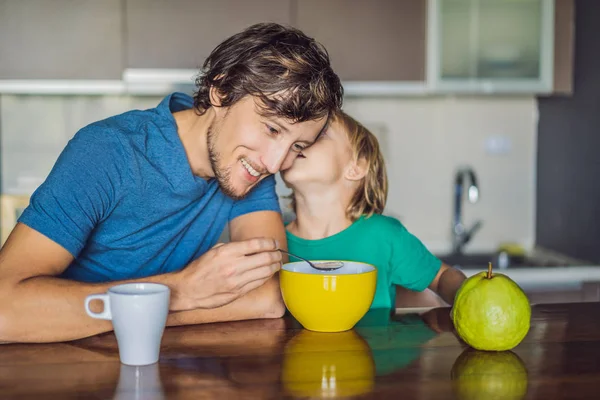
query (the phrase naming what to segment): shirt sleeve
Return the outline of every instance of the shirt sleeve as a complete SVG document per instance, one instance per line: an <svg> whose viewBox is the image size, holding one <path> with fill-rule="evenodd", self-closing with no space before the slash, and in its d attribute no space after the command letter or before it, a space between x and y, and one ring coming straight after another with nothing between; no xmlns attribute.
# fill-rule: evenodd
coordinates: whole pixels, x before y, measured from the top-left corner
<svg viewBox="0 0 600 400"><path fill-rule="evenodd" d="M391 236L393 241L392 246L392 266L391 283L402 286L408 289L416 291L423 291L431 284L438 272L441 266L441 261L431 253L419 239L412 234L398 221L394 220L393 232Z"/></svg>
<svg viewBox="0 0 600 400"><path fill-rule="evenodd" d="M281 213L278 197L276 191L276 185L275 176L271 175L261 181L257 186L253 188L247 196L242 199L235 202L230 213L229 219L230 221L242 215L257 211L276 211Z"/></svg>
<svg viewBox="0 0 600 400"><path fill-rule="evenodd" d="M115 136L108 132L83 129L67 145L60 155L47 178L32 195L29 205L22 214L18 221L41 233L65 248L75 257L79 255L92 231L108 214L114 205L123 172L121 146Z"/></svg>

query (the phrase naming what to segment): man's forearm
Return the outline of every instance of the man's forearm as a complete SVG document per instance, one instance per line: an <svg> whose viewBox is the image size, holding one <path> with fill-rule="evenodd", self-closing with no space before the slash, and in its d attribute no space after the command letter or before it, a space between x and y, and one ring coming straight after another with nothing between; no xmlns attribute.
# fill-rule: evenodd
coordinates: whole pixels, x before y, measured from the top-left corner
<svg viewBox="0 0 600 400"><path fill-rule="evenodd" d="M282 299L280 290L278 273L265 283L265 284L228 304L217 308L209 309L198 309L186 311L174 312L169 315L167 322L168 326L186 325L204 323L267 318L280 318L285 313L285 306Z"/></svg>
<svg viewBox="0 0 600 400"><path fill-rule="evenodd" d="M74 340L113 330L110 321L92 318L85 312L84 301L89 294L104 293L111 287L118 284L137 281L134 280L96 284L89 284L52 277L33 277L10 287L0 287L0 342L53 342ZM260 287L240 298L224 306L211 309L199 309L187 311L173 312L168 317L167 325L180 325L262 318L280 318L285 310L279 287L277 274ZM172 289L176 286L175 274L165 274L137 280L147 282L164 283Z"/></svg>
<svg viewBox="0 0 600 400"><path fill-rule="evenodd" d="M78 282L47 276L40 276L27 279L15 284L3 283L0 287L0 342L50 342L74 340L112 330L112 325L110 321L97 319L88 316L84 307L85 298L91 294L106 292L110 287L120 283L131 282L135 280L97 284L90 284ZM161 283L171 286L172 274L166 274L147 278L142 281Z"/></svg>

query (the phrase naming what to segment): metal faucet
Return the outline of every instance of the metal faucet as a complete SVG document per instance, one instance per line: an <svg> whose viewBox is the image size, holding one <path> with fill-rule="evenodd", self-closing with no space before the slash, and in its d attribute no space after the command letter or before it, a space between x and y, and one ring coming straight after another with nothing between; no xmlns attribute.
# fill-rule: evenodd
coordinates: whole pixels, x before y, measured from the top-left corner
<svg viewBox="0 0 600 400"><path fill-rule="evenodd" d="M454 192L454 214L452 224L452 249L454 254L462 253L464 246L470 241L474 234L481 226L482 223L479 219L468 231L465 227L462 221L462 200L464 189L464 178L467 177L470 181L467 191L467 197L470 203L476 203L479 198L479 190L475 173L469 166L458 170L455 177Z"/></svg>

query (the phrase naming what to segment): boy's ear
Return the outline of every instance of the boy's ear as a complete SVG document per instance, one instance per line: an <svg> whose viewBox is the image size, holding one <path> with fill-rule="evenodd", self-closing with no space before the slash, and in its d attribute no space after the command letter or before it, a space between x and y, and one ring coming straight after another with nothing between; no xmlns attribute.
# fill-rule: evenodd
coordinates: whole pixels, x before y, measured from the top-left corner
<svg viewBox="0 0 600 400"><path fill-rule="evenodd" d="M352 162L348 167L345 174L345 178L352 181L358 181L362 179L366 176L368 168L368 164L366 158L361 158Z"/></svg>

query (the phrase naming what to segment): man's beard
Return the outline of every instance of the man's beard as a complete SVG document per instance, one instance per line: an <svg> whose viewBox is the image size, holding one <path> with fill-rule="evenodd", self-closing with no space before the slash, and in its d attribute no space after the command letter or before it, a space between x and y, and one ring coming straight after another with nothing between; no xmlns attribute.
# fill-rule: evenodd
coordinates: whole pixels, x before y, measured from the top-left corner
<svg viewBox="0 0 600 400"><path fill-rule="evenodd" d="M218 133L213 129L215 124L212 124L208 129L207 136L207 144L210 163L218 183L223 193L234 200L241 200L246 195L236 193L231 181L231 168L221 168L221 155L216 151L215 146L216 139L218 138Z"/></svg>

